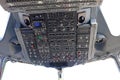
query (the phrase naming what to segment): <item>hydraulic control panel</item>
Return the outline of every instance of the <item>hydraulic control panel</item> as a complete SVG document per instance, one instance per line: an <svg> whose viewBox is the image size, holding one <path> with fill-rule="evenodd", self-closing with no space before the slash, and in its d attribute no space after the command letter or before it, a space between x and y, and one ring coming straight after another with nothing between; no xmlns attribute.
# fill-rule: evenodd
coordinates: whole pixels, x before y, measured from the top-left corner
<svg viewBox="0 0 120 80"><path fill-rule="evenodd" d="M93 39L95 38L90 39L91 35L91 33L95 32L97 30L95 29L93 30L91 25L89 24L85 24L83 25L80 23L84 22L84 17L82 16L79 17L79 13L75 12L76 11L73 11L69 12L61 12L47 13L33 14L29 14L28 18L24 17L24 22L26 26L22 26L18 28L15 29L16 31L17 36L20 43L23 47L22 46L24 56L30 63L38 65L43 65L49 67L63 67L72 66L76 64L78 64L85 63L91 56L92 45L90 44L94 41ZM92 32L91 31L92 29Z"/></svg>

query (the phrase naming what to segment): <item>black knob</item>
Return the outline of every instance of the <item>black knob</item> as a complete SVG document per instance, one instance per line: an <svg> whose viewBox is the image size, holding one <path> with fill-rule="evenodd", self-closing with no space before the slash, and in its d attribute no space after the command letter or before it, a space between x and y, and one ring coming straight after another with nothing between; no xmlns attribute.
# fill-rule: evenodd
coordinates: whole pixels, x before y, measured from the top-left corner
<svg viewBox="0 0 120 80"><path fill-rule="evenodd" d="M25 19L24 22L26 25L30 25L30 21L27 19Z"/></svg>
<svg viewBox="0 0 120 80"><path fill-rule="evenodd" d="M85 21L85 17L84 16L80 16L78 21L80 22L78 23L83 23Z"/></svg>

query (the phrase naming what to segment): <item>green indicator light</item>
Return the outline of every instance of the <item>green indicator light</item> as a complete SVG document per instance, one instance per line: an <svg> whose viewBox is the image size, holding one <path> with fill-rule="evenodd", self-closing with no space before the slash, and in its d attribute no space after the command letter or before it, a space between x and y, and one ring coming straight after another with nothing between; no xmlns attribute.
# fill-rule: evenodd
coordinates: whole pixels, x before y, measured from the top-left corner
<svg viewBox="0 0 120 80"><path fill-rule="evenodd" d="M41 36L37 36L37 37L40 41L42 38Z"/></svg>

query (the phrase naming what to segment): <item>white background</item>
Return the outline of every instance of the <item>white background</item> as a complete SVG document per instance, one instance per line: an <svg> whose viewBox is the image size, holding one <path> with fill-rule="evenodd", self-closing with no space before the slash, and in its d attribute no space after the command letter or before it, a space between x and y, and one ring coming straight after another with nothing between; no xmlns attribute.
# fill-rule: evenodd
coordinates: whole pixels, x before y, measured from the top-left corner
<svg viewBox="0 0 120 80"><path fill-rule="evenodd" d="M71 68L69 68L63 69L63 79L66 80L120 80L120 73L116 65L114 60L112 59L106 59L108 60L103 60L86 64L84 65L75 66ZM8 62L5 68L5 69L2 80L57 80L57 70L50 68L46 68L44 67L31 65L18 63L14 63ZM120 30L119 18L120 20L120 1L118 0L104 0L104 1L101 7L106 20L109 26L110 30L113 35L119 35L120 33L119 28ZM0 7L0 36L1 38L4 33L6 24L8 20L9 13L8 13L5 11Z"/></svg>

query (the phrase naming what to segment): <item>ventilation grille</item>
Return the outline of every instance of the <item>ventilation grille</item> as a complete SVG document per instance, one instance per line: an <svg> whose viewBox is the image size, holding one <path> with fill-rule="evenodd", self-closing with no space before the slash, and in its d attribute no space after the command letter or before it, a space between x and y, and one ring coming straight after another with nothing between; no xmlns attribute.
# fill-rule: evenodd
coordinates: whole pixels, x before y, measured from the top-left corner
<svg viewBox="0 0 120 80"><path fill-rule="evenodd" d="M66 10L69 11L74 11L80 8L88 7L92 7L99 6L102 2L102 0L1 0L1 2L0 2L4 9L10 12L38 12L36 11L41 12L61 11L65 10L66 12Z"/></svg>

